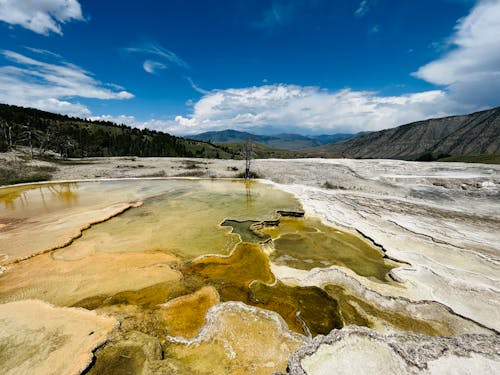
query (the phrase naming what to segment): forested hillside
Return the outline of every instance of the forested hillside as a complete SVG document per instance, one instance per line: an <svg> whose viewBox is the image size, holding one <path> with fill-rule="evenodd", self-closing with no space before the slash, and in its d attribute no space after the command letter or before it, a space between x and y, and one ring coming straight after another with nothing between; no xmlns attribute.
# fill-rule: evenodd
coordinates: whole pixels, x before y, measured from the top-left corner
<svg viewBox="0 0 500 375"><path fill-rule="evenodd" d="M139 129L104 121L93 121L61 115L29 108L0 104L0 153L18 146L24 146L36 149L38 154L43 155L49 150L56 152L65 157L118 156L140 156L144 157L161 156L173 156L219 158L233 158L238 156L225 147L215 145L205 142L185 139L165 133L147 129Z"/></svg>

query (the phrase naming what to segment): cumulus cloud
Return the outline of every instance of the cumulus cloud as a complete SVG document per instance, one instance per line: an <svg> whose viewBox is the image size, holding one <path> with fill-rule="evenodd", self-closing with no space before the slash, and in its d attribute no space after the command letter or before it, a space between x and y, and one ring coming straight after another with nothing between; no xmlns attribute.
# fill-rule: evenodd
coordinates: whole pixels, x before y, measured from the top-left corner
<svg viewBox="0 0 500 375"><path fill-rule="evenodd" d="M80 21L84 20L82 13L81 7L78 0L0 0L0 20L13 25L18 25L25 28L40 34L47 35L52 32L57 34L62 35L61 25L69 21L75 20Z"/></svg>
<svg viewBox="0 0 500 375"><path fill-rule="evenodd" d="M91 113L88 108L78 102L74 102L74 98L113 99L129 99L133 97L131 93L117 88L115 85L105 84L95 79L92 74L73 64L68 63L57 55L40 51L39 57L56 57L56 62L48 62L33 58L13 51L4 50L0 53L11 65L0 66L0 102L5 103L38 108L44 110L68 114L76 116L87 116Z"/></svg>
<svg viewBox="0 0 500 375"><path fill-rule="evenodd" d="M421 67L414 75L438 86L438 89L395 96L383 96L375 92L346 90L330 91L315 87L306 87L286 84L216 90L206 93L193 107L192 113L186 116L175 116L175 123L163 124L173 132L186 134L230 128L266 133L281 131L296 131L305 133L336 132L352 132L383 129L422 119L474 111L499 104L500 78L500 0L483 0L478 2L467 16L459 20L449 41L453 48L440 58ZM370 9L370 1L363 0L354 14L362 16Z"/></svg>
<svg viewBox="0 0 500 375"><path fill-rule="evenodd" d="M158 44L153 43L149 43L139 47L133 47L125 48L124 50L129 53L135 53L147 56L154 56L158 60L162 60L163 62L155 61L157 60L146 59L143 64L143 67L145 71L151 74L156 74L159 69L166 69L168 64L177 66L181 68L188 69L189 65L185 61L172 51L166 49Z"/></svg>
<svg viewBox="0 0 500 375"><path fill-rule="evenodd" d="M158 71L166 68L166 65L163 64L159 62L151 60L146 60L143 64L143 69L148 73L152 74L156 74Z"/></svg>
<svg viewBox="0 0 500 375"><path fill-rule="evenodd" d="M285 131L296 131L313 133L332 132L355 132L365 130L378 130L429 117L449 114L454 104L449 101L445 92L436 90L397 96L380 96L373 92L345 89L333 92L315 87L306 87L294 85L277 84L235 89L215 90L205 95L194 105L193 112L190 116L175 116L175 124L167 124L170 131L181 134L196 133L211 130L222 130L228 128L266 133Z"/></svg>
<svg viewBox="0 0 500 375"><path fill-rule="evenodd" d="M473 105L491 106L499 104L500 76L500 0L482 0L472 10L469 15L458 21L454 33L448 41L453 49L440 58L423 66L414 73L415 76L434 84L446 86L452 98L462 103Z"/></svg>

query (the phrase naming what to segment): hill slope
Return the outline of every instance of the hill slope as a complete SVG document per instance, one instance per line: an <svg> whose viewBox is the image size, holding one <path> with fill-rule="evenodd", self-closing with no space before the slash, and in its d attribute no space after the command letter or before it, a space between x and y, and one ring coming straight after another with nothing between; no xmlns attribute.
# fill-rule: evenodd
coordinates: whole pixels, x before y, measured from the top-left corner
<svg viewBox="0 0 500 375"><path fill-rule="evenodd" d="M169 156L209 158L238 159L242 158L245 145L227 144L216 145L209 142L182 138L158 131L134 128L124 125L118 125L111 122L80 119L29 108L0 104L0 152L6 151L17 146L33 147L40 156L49 151L57 152L62 156L73 157L140 156L144 157ZM274 149L270 147L256 145L255 157L264 158L304 157L304 154Z"/></svg>
<svg viewBox="0 0 500 375"><path fill-rule="evenodd" d="M61 115L29 108L0 104L0 152L16 146L29 146L38 149L41 154L50 150L69 157L104 156L175 156L221 158L235 157L226 148L199 141L189 140L154 130L133 128L125 125L119 125L105 121L93 121Z"/></svg>
<svg viewBox="0 0 500 375"><path fill-rule="evenodd" d="M500 107L465 115L426 120L363 135L347 141L325 146L321 149L337 153L347 157L364 158L380 158L414 160L421 158L432 159L443 156L455 156L489 154L500 154Z"/></svg>

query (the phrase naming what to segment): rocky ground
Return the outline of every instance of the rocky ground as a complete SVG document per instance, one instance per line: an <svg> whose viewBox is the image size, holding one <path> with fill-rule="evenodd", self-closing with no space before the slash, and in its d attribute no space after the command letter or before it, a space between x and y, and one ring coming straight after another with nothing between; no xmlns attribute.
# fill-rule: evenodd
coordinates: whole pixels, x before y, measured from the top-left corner
<svg viewBox="0 0 500 375"><path fill-rule="evenodd" d="M428 319L426 306L431 305L460 321L463 328L459 332L469 332L467 324L474 325L476 334L465 334L448 339L398 333L391 327L381 326L375 331L359 328L345 329L317 339L311 344L296 351L289 361L289 371L293 373L322 374L335 368L338 373L372 372L409 373L423 372L438 373L500 373L500 346L499 342L500 320L500 165L408 162L389 160L311 159L287 160L252 160L252 170L264 179L297 196L303 204L307 215L319 217L325 222L359 234L381 247L387 256L403 264L391 272L391 277L405 287L388 286L335 267L296 272L284 266L272 266L273 273L279 278L295 285L344 285L353 295L370 301L383 309L394 309L401 304L409 312ZM51 167L53 180L188 177L232 178L243 171L245 161L196 159L120 157L52 162L41 161L25 162L34 167ZM2 161L16 159L16 155L4 155Z"/></svg>

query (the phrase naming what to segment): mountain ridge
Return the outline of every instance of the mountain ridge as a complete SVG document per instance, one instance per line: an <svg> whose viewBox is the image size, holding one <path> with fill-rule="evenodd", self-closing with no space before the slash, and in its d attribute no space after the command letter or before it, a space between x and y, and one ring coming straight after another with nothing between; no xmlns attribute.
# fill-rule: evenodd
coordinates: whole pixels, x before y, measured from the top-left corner
<svg viewBox="0 0 500 375"><path fill-rule="evenodd" d="M500 107L494 108L465 115L449 116L441 118L434 118L415 122L363 135L331 145L321 147L317 150L337 153L345 157L360 158L378 158L412 160L432 160L447 156L458 156L488 154L500 154Z"/></svg>
<svg viewBox="0 0 500 375"><path fill-rule="evenodd" d="M187 138L196 140L205 141L213 143L235 143L244 142L248 139L273 148L297 151L308 149L353 138L356 134L340 133L334 134L312 135L311 136L292 133L282 133L270 135L263 135L230 129L226 129L221 131L211 131L189 136Z"/></svg>

